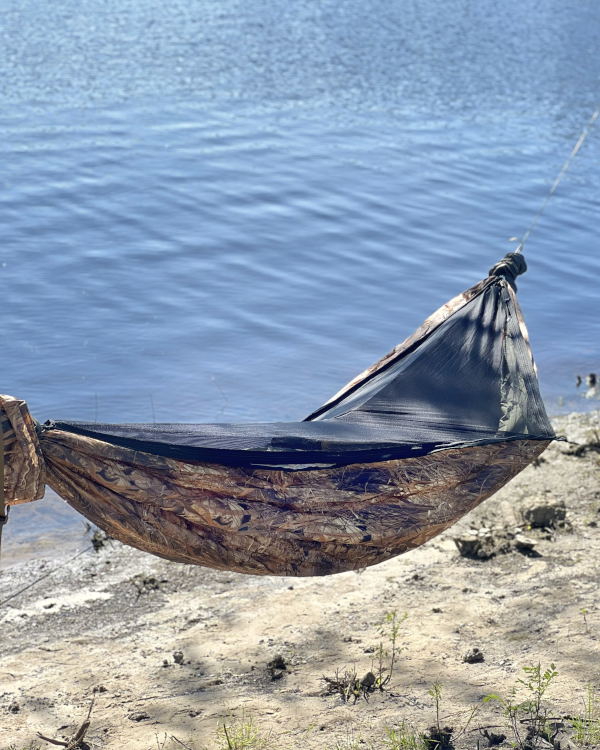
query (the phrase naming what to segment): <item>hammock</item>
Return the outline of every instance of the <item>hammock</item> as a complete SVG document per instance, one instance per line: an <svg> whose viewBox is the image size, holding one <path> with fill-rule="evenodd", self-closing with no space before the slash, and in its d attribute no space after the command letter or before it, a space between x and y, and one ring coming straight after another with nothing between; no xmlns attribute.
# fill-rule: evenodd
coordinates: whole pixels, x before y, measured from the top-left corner
<svg viewBox="0 0 600 750"><path fill-rule="evenodd" d="M413 549L440 533L508 482L541 454L555 436L541 398L525 326L516 297L515 277L527 269L522 254L510 253L491 269L489 277L444 305L411 336L301 422L265 424L109 424L57 421L39 425L33 420L24 401L0 395L0 420L4 443L4 493L7 506L42 498L46 483L90 521L121 542L174 561L251 574L310 576L360 569Z"/></svg>

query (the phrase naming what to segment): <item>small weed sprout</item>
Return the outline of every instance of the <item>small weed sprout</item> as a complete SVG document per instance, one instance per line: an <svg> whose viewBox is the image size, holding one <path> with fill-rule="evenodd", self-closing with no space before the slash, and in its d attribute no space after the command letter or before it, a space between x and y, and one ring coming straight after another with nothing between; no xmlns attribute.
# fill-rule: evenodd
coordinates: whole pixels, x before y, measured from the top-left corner
<svg viewBox="0 0 600 750"><path fill-rule="evenodd" d="M453 742L455 743L462 737L466 734L472 721L479 712L479 707L474 704L471 708L464 711L460 711L457 713L468 713L468 718L466 722L462 728L458 733L453 736ZM473 731L478 731L476 730L470 730Z"/></svg>
<svg viewBox="0 0 600 750"><path fill-rule="evenodd" d="M428 691L428 693L432 698L434 702L436 714L436 729L440 732L440 710L442 699L442 682L434 682L431 687Z"/></svg>
<svg viewBox="0 0 600 750"><path fill-rule="evenodd" d="M442 689L442 682L434 682L428 692L433 701L436 717L435 724L429 728L428 733L423 736L426 747L432 750L440 750L451 747L451 741L453 728L448 726L443 727L441 721Z"/></svg>
<svg viewBox="0 0 600 750"><path fill-rule="evenodd" d="M584 623L585 631L586 635L589 631L587 619L588 610L585 608L581 608L580 611L582 615Z"/></svg>
<svg viewBox="0 0 600 750"><path fill-rule="evenodd" d="M218 750L275 750L275 740L270 730L265 733L256 725L252 716L247 717L243 712L240 720L234 720L230 716L230 723L224 723L219 726L217 730L217 746Z"/></svg>
<svg viewBox="0 0 600 750"><path fill-rule="evenodd" d="M385 648L383 642L380 642L371 660L371 671L376 675L376 681L375 686L382 690L392 679L396 658L403 650L397 643L401 624L408 618L408 613L405 613L402 618L398 617L396 610L386 613L385 619L377 625L377 629L381 637L387 639L389 643L389 647ZM389 667L383 664L389 659Z"/></svg>
<svg viewBox="0 0 600 750"><path fill-rule="evenodd" d="M572 718L570 721L574 730L574 741L579 745L588 747L595 746L600 744L600 701L596 694L594 686L590 683L588 686L587 696L584 700L584 711L582 716Z"/></svg>
<svg viewBox="0 0 600 750"><path fill-rule="evenodd" d="M546 717L548 712L542 705L542 699L552 681L558 674L555 670L555 665L551 663L550 668L542 672L540 663L536 666L524 667L525 678L517 681L529 691L529 699L522 704L528 729L529 739L546 735L546 739L549 739Z"/></svg>
<svg viewBox="0 0 600 750"><path fill-rule="evenodd" d="M484 703L494 700L500 702L508 727L513 733L515 740L513 746L522 750L530 750L538 744L538 738L550 740L550 730L547 719L547 710L543 705L542 700L548 688L557 675L554 663L543 672L540 663L536 666L524 667L525 677L516 681L526 689L528 698L520 703L515 701L516 687L512 689L509 698L503 698L494 694L484 697Z"/></svg>
<svg viewBox="0 0 600 750"><path fill-rule="evenodd" d="M409 725L404 719L397 729L385 727L387 737L382 744L389 750L427 750L427 744L422 735L416 731L413 726Z"/></svg>
<svg viewBox="0 0 600 750"><path fill-rule="evenodd" d="M404 650L398 646L398 638L401 624L408 618L407 612L400 619L395 610L386 614L385 619L376 625L380 636L387 639L390 644L386 647L381 640L371 657L371 671L360 680L354 666L351 670L345 669L341 674L338 668L333 678L323 676L329 694L340 694L345 703L353 699L354 704L361 697L368 701L368 694L378 689L382 692L392 679L397 656Z"/></svg>

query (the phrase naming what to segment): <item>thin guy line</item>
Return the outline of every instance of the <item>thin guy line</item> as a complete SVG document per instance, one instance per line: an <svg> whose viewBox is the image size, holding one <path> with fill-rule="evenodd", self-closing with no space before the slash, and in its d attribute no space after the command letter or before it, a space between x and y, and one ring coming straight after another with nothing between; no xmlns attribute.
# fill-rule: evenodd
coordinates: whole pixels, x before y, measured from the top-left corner
<svg viewBox="0 0 600 750"><path fill-rule="evenodd" d="M515 237L510 238L510 241L519 241L519 246L516 251L518 253L522 251L524 244L530 235L542 214L544 210L574 158L588 135L595 121L600 114L600 104L593 114L588 123L574 147L570 155L559 174L542 205L522 239Z"/></svg>

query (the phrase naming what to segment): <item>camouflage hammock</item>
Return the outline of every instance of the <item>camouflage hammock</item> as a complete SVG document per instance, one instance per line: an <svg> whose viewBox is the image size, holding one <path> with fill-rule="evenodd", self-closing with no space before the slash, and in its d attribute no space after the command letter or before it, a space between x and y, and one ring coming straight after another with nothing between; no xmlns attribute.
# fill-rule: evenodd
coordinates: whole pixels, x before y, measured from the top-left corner
<svg viewBox="0 0 600 750"><path fill-rule="evenodd" d="M539 456L555 436L544 409L524 323L516 297L515 277L527 269L522 255L511 253L491 270L489 277L444 305L410 337L350 383L303 422L244 425L118 425L76 422L35 423L23 401L0 395L0 420L4 444L4 502L9 506L42 498L46 484L89 520L121 542L170 560L251 574L303 576L332 574L376 564L416 547L440 533L496 491Z"/></svg>

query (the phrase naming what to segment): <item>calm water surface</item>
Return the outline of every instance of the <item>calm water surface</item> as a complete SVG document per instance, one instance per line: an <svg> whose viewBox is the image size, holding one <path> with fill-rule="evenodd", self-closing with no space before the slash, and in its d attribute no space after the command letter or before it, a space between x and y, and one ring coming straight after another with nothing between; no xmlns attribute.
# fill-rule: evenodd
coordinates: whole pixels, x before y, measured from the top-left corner
<svg viewBox="0 0 600 750"><path fill-rule="evenodd" d="M269 421L301 419L354 375L408 335L440 304L485 276L490 266L513 247L507 239L524 232L600 98L600 4L594 0L448 0L318 0L290 3L285 0L133 0L126 4L112 0L5 0L0 11L0 276L2 283L2 391L27 400L35 417L111 421ZM600 370L598 285L600 262L597 231L600 190L600 126L591 134L527 245L528 272L518 287L550 413L599 406L574 388L575 375ZM6 534L8 560L82 544L83 520L51 495L37 506L16 507Z"/></svg>

